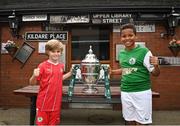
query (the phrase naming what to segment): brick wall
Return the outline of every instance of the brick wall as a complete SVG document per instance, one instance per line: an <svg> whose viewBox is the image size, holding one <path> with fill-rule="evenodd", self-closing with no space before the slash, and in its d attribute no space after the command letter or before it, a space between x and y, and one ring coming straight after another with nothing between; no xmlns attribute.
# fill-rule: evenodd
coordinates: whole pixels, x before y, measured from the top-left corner
<svg viewBox="0 0 180 126"><path fill-rule="evenodd" d="M13 90L23 87L27 85L28 85L28 81L32 73L32 71L37 65L39 63L47 57L44 55L39 56L39 55L36 50L30 58L26 63L23 68L21 68L22 64L17 60L12 60L13 58L8 54L2 54L1 57L1 90L0 88L1 101L0 105L3 106L18 106L16 107L28 106L30 101L29 102L29 98L22 96L18 96L13 94ZM9 30L8 24L4 24L2 28L1 29L1 42L5 42L8 40L13 40L19 46L21 46L23 44L24 40L23 38L13 38L10 33L10 28ZM35 23L36 24L30 23L28 24L24 24L21 28L20 34L24 34L24 32L29 31L41 31L41 24ZM32 42L28 44L30 44L37 49L37 42Z"/></svg>
<svg viewBox="0 0 180 126"><path fill-rule="evenodd" d="M44 54L38 54L37 50L38 48L38 42L28 42L37 49L35 51L32 55L23 68L21 68L21 63L16 60L12 61L12 57L8 54L1 54L1 73L0 96L1 94L0 101L0 106L7 107L20 107L29 106L30 103L29 98L19 95L14 95L13 90L26 86L34 68L42 61L47 58ZM161 66L161 74L158 78L152 77L152 89L160 93L160 98L154 98L153 103L154 109L172 110L176 109L180 109L180 100L178 100L180 97L180 67L176 66L169 66L165 67ZM146 42L146 46L152 51L154 55L161 56L173 56L168 47L168 43L170 40L170 38L160 38L160 32L166 32L164 27L160 24L156 24L156 33L137 33L137 37L138 37L137 41L141 41ZM11 36L10 31L8 24L4 23L1 28L1 42L5 42L10 39L15 41L19 46L23 43L24 39L20 38L16 39ZM111 37L112 39L112 59L111 64L114 69L118 67L118 62L115 61L115 47L116 43L119 43L119 33L113 33ZM21 31L18 33L23 34L27 31L41 31L41 24L36 22L37 23L24 23L21 27ZM176 30L177 34L180 39L180 26ZM119 78L119 76L112 76L112 78ZM179 53L178 57L180 56Z"/></svg>

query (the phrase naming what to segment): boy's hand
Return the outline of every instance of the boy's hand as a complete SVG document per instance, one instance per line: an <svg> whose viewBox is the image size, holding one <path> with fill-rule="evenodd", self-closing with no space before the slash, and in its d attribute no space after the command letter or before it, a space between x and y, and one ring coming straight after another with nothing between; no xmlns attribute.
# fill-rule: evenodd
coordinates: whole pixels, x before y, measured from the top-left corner
<svg viewBox="0 0 180 126"><path fill-rule="evenodd" d="M155 65L153 66L158 66L159 64L159 62L158 57L154 56L150 56L150 64Z"/></svg>
<svg viewBox="0 0 180 126"><path fill-rule="evenodd" d="M39 68L36 68L35 70L34 68L33 75L34 76L36 77L39 76L40 72L40 69Z"/></svg>

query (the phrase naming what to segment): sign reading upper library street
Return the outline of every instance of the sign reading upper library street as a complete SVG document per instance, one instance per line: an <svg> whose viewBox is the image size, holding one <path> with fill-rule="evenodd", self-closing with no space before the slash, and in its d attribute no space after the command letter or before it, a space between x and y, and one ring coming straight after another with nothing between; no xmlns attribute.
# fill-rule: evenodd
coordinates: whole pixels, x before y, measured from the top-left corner
<svg viewBox="0 0 180 126"><path fill-rule="evenodd" d="M93 14L92 17L92 23L95 24L116 24L127 23L131 21L132 19L133 21L133 16L132 14L124 13L101 13L103 14L99 13L101 14Z"/></svg>
<svg viewBox="0 0 180 126"><path fill-rule="evenodd" d="M61 31L59 32L26 32L25 36L25 40L28 41L48 41L46 40L56 39L62 41L67 41L68 39L68 32L66 31Z"/></svg>

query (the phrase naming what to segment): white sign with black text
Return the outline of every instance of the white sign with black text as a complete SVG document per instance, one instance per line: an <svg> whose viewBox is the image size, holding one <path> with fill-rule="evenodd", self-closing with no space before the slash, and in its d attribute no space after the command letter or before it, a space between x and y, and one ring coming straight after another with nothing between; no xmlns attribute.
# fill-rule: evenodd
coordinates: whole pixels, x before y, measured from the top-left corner
<svg viewBox="0 0 180 126"><path fill-rule="evenodd" d="M23 15L22 17L22 21L26 22L27 21L47 21L47 15Z"/></svg>

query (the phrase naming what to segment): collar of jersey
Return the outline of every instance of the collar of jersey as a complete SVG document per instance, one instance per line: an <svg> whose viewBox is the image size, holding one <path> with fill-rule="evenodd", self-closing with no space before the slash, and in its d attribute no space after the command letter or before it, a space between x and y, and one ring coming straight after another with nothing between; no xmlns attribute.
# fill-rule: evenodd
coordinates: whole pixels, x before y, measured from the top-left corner
<svg viewBox="0 0 180 126"><path fill-rule="evenodd" d="M47 60L47 62L53 64L54 65L58 65L60 63L55 63L49 60Z"/></svg>

